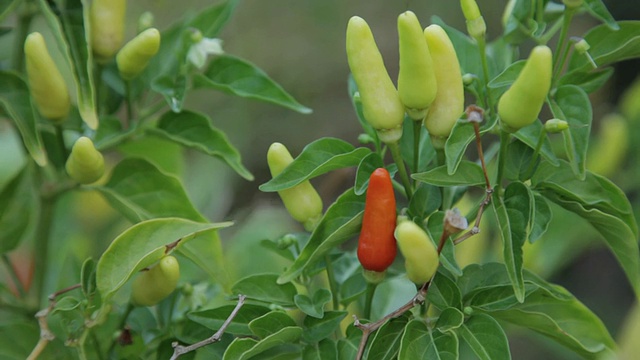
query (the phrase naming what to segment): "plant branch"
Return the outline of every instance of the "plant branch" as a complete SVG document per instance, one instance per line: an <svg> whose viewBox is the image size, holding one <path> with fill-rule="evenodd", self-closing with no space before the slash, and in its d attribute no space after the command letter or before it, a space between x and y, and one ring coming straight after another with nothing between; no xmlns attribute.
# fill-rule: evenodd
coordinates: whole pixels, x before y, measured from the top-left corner
<svg viewBox="0 0 640 360"><path fill-rule="evenodd" d="M413 171L414 173L419 171L420 159L420 145L422 125L422 121L413 121L414 143L414 149L413 154L414 152L413 165Z"/></svg>
<svg viewBox="0 0 640 360"><path fill-rule="evenodd" d="M55 292L48 296L49 306L37 312L35 316L37 318L40 328L40 339L26 360L34 360L38 358L49 342L55 339L55 335L50 331L47 320L49 314L55 307L57 297L70 291L80 288L82 284L77 284Z"/></svg>
<svg viewBox="0 0 640 360"><path fill-rule="evenodd" d="M170 360L175 360L180 356L187 353L216 342L220 340L226 329L244 304L246 296L242 295L239 295L238 302L236 306L229 316L225 321L218 331L210 337L197 343L187 346L182 346L177 342L173 342L172 345L174 349L174 352Z"/></svg>
<svg viewBox="0 0 640 360"><path fill-rule="evenodd" d="M392 143L388 143L387 145L390 150L392 157L398 168L398 171L408 200L410 200L412 195L412 188L406 168L403 160L401 154L399 144L397 141Z"/></svg>

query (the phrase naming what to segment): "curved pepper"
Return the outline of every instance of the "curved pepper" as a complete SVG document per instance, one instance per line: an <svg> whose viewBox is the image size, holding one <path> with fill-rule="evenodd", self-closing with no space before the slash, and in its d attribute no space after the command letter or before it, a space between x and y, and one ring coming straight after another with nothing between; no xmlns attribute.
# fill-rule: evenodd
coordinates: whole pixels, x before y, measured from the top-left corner
<svg viewBox="0 0 640 360"><path fill-rule="evenodd" d="M543 45L539 45L532 50L528 59L524 67L512 85L501 97L498 103L498 112L501 122L503 130L510 132L515 132L521 128L529 125L536 121L550 88L552 73L552 53L548 46Z"/></svg>
<svg viewBox="0 0 640 360"><path fill-rule="evenodd" d="M312 231L320 220L322 216L323 204L321 198L311 183L307 180L290 188L279 191L277 191L290 215L297 221L303 224L308 231ZM283 144L275 142L269 148L267 154L267 161L272 177L274 177L281 173L287 166L293 162L293 159L287 148Z"/></svg>
<svg viewBox="0 0 640 360"><path fill-rule="evenodd" d="M154 266L148 270L143 272L134 279L132 286L131 302L135 305L140 306L152 306L158 303L171 294L176 288L180 276L179 263L175 257L169 255L164 257Z"/></svg>
<svg viewBox="0 0 640 360"><path fill-rule="evenodd" d="M430 108L424 123L431 137L433 146L437 149L442 149L453 127L464 111L464 94L462 76L457 56L454 47L445 31L439 25L431 25L424 30L424 35L430 50L437 82L437 95Z"/></svg>
<svg viewBox="0 0 640 360"><path fill-rule="evenodd" d="M126 0L94 0L91 5L90 9L91 47L93 52L96 56L97 62L106 62L111 59L122 46L124 34L126 6L127 4Z"/></svg>
<svg viewBox="0 0 640 360"><path fill-rule="evenodd" d="M384 272L393 262L396 256L397 248L394 232L396 225L396 202L391 179L387 170L383 168L378 168L370 175L368 188L366 193L365 206L357 252L358 259L365 270L376 272Z"/></svg>
<svg viewBox="0 0 640 360"><path fill-rule="evenodd" d="M35 32L28 35L25 41L24 47L27 76L30 92L37 108L42 116L56 123L60 123L66 119L70 109L70 99L65 81L50 55L43 37L40 33Z"/></svg>
<svg viewBox="0 0 640 360"><path fill-rule="evenodd" d="M402 127L405 111L397 91L388 74L381 55L376 45L372 32L364 19L354 16L349 21L346 34L346 48L349 66L359 91L365 119L376 129L381 140L386 143L397 142L402 135Z"/></svg>
<svg viewBox="0 0 640 360"><path fill-rule="evenodd" d="M82 184L90 184L100 179L104 173L105 168L103 155L94 147L92 140L86 137L80 137L74 144L65 166L67 172L71 178Z"/></svg>
<svg viewBox="0 0 640 360"><path fill-rule="evenodd" d="M394 235L398 243L399 248L405 259L405 267L408 278L414 283L419 285L428 282L436 272L439 265L439 256L436 248L429 236L421 227L412 221L407 220L402 222L396 227Z"/></svg>
<svg viewBox="0 0 640 360"><path fill-rule="evenodd" d="M116 56L116 60L119 71L123 79L130 80L139 75L146 67L153 56L158 52L160 45L160 32L155 28L149 28L138 35L123 46Z"/></svg>
<svg viewBox="0 0 640 360"><path fill-rule="evenodd" d="M399 60L398 93L408 115L415 120L422 121L426 115L428 109L436 97L437 85L431 57L428 46L425 40L422 28L415 14L409 10L398 16L399 54Z"/></svg>

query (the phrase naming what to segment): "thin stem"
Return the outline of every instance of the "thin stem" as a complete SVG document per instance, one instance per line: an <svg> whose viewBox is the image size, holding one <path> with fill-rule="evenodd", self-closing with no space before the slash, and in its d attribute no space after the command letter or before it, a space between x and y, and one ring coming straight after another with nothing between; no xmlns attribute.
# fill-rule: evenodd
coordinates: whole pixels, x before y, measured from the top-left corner
<svg viewBox="0 0 640 360"><path fill-rule="evenodd" d="M367 286L366 291L365 304L364 315L366 319L371 319L371 312L374 294L378 284L376 283L368 283Z"/></svg>
<svg viewBox="0 0 640 360"><path fill-rule="evenodd" d="M413 121L414 142L413 163L413 171L414 173L419 171L420 157L420 143L421 139L422 121Z"/></svg>
<svg viewBox="0 0 640 360"><path fill-rule="evenodd" d="M565 64L570 46L570 42L567 41L567 36L569 27L571 23L574 13L574 11L565 11L565 14L563 16L563 22L559 39L555 54L556 54L556 58L554 63L554 67L553 78L555 83Z"/></svg>
<svg viewBox="0 0 640 360"><path fill-rule="evenodd" d="M336 282L334 273L333 269L333 265L329 255L325 255L325 259L326 271L329 284L332 295L333 310L338 310L339 308L338 287Z"/></svg>
<svg viewBox="0 0 640 360"><path fill-rule="evenodd" d="M4 263L10 276L12 281L17 289L20 298L24 298L26 294L26 291L21 280L20 279L11 261L5 252L2 256L2 260Z"/></svg>
<svg viewBox="0 0 640 360"><path fill-rule="evenodd" d="M493 113L493 107L492 100L491 89L488 85L490 79L489 74L488 61L486 53L486 42L485 38L479 38L478 41L478 47L480 54L482 65L483 75L485 80L486 98L486 108L489 113Z"/></svg>
<svg viewBox="0 0 640 360"><path fill-rule="evenodd" d="M90 332L92 343L93 341L94 348L96 349L96 353L98 358L98 360L104 360L104 357L101 351L100 350L100 344L98 339L94 331L92 331Z"/></svg>
<svg viewBox="0 0 640 360"><path fill-rule="evenodd" d="M536 0L537 9L536 16L536 20L538 23L542 23L544 19L544 1L540 0Z"/></svg>
<svg viewBox="0 0 640 360"><path fill-rule="evenodd" d="M98 114L103 116L106 112L106 106L108 98L108 90L102 76L104 71L104 66L101 62L94 61L94 78L97 103Z"/></svg>
<svg viewBox="0 0 640 360"><path fill-rule="evenodd" d="M525 173L527 179L528 178L532 175L532 174L536 164L539 157L540 151L545 138L546 138L546 129L543 127L538 139L536 146L529 165Z"/></svg>
<svg viewBox="0 0 640 360"><path fill-rule="evenodd" d="M485 179L486 188L490 190L491 186L490 181L488 177L488 172L486 166L483 150L482 146L480 130L479 129L479 125L477 122L473 122L474 130L476 138L476 143L479 156L481 163L482 168Z"/></svg>
<svg viewBox="0 0 640 360"><path fill-rule="evenodd" d="M133 103L131 87L131 81L126 80L125 83L125 93L126 113L126 117L124 121L123 122L123 127L125 130L129 128L129 124L130 124L133 118Z"/></svg>
<svg viewBox="0 0 640 360"><path fill-rule="evenodd" d="M65 160L68 158L69 154L67 149L66 146L64 138L63 129L61 125L56 125L54 126L55 130L55 133L58 144L59 147L62 155Z"/></svg>
<svg viewBox="0 0 640 360"><path fill-rule="evenodd" d="M45 276L47 273L47 262L51 228L53 223L54 207L55 203L55 199L48 199L40 198L40 215L35 235L35 250L36 248L35 257L34 284L33 288L36 292L36 300L38 304L40 304L45 290Z"/></svg>
<svg viewBox="0 0 640 360"><path fill-rule="evenodd" d="M563 22L563 18L556 20L549 30L543 35L537 39L537 43L540 44L544 44L548 43L553 36L561 29Z"/></svg>
<svg viewBox="0 0 640 360"><path fill-rule="evenodd" d="M15 32L12 63L13 67L16 71L21 73L24 72L24 43L27 36L34 16L34 12L32 6L33 5L31 1L25 1L23 5L24 10L20 14L18 18L18 23Z"/></svg>
<svg viewBox="0 0 640 360"><path fill-rule="evenodd" d="M408 200L410 200L412 195L412 187L409 179L410 179L405 166L404 162L401 155L399 144L397 141L392 143L388 143L387 145L391 152L392 157L397 166L404 189Z"/></svg>
<svg viewBox="0 0 640 360"><path fill-rule="evenodd" d="M501 130L500 133L500 149L498 163L498 172L495 187L499 189L501 186L502 180L504 175L504 171L505 163L510 135L507 131Z"/></svg>
<svg viewBox="0 0 640 360"><path fill-rule="evenodd" d="M235 317L241 308L244 304L246 297L243 295L239 295L238 303L234 309L226 320L217 332L209 338L189 346L184 346L180 345L176 342L172 343L173 349L174 347L174 352L170 360L175 360L180 356L187 353L195 350L199 348L216 342L220 340L226 329Z"/></svg>
<svg viewBox="0 0 640 360"><path fill-rule="evenodd" d="M127 320L130 314L133 310L135 308L133 304L129 302L117 328L115 329L120 330L124 329ZM117 339L114 339L111 343L111 344L107 352L108 356L114 349L116 345Z"/></svg>

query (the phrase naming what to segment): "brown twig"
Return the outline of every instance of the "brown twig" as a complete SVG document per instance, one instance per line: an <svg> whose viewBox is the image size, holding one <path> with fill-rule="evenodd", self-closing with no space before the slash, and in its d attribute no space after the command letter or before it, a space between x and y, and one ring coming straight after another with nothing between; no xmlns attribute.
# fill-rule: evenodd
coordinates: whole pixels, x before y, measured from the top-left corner
<svg viewBox="0 0 640 360"><path fill-rule="evenodd" d="M238 302L236 306L229 316L225 321L218 331L210 337L197 343L187 346L183 346L176 342L172 342L172 347L174 348L174 352L170 360L175 360L180 356L187 353L216 342L220 340L226 329L244 304L246 296L242 295L239 295Z"/></svg>
<svg viewBox="0 0 640 360"><path fill-rule="evenodd" d="M44 350L50 341L55 340L55 335L50 330L48 326L47 318L49 314L55 307L57 297L63 294L81 287L80 283L75 285L71 286L53 293L48 296L49 303L48 307L37 312L35 316L38 321L40 329L40 339L26 360L35 360Z"/></svg>

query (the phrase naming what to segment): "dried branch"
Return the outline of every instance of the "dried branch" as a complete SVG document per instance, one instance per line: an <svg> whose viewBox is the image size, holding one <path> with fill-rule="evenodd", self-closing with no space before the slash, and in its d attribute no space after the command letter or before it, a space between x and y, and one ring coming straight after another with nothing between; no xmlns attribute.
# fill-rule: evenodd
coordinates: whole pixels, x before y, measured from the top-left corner
<svg viewBox="0 0 640 360"><path fill-rule="evenodd" d="M238 302L236 306L229 316L225 321L218 331L210 337L197 343L187 346L182 346L177 342L173 342L172 345L174 349L174 352L170 360L175 360L180 356L187 353L216 342L220 340L226 329L244 304L246 296L242 295L239 295Z"/></svg>

